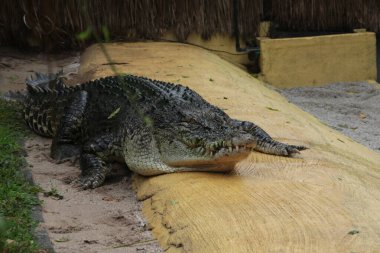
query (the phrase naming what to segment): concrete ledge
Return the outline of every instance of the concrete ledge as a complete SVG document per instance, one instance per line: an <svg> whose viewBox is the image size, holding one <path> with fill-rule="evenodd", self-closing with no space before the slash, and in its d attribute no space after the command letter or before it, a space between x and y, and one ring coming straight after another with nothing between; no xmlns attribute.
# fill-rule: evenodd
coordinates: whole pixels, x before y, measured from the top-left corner
<svg viewBox="0 0 380 253"><path fill-rule="evenodd" d="M376 80L376 40L375 33L369 32L359 33L310 37L278 39L261 38L259 42L261 50L260 63L262 72L263 80L275 86L284 88L289 87L311 86L337 82L372 80Z"/></svg>

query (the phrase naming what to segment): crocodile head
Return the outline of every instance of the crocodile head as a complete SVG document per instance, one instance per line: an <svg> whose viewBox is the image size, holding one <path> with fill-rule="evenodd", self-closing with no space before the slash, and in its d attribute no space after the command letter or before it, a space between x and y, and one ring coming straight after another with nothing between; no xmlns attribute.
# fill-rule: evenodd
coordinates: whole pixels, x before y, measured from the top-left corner
<svg viewBox="0 0 380 253"><path fill-rule="evenodd" d="M209 140L206 138L203 139L195 137L191 139L182 140L180 139L174 138L170 141L163 140L160 144L161 158L167 165L174 167L180 167L199 168L199 170L216 171L227 171L233 169L236 163L247 157L254 146L252 138L249 134L240 134L237 136L228 138L224 137L217 140Z"/></svg>
<svg viewBox="0 0 380 253"><path fill-rule="evenodd" d="M227 120L216 117L211 118L207 114L199 117L195 116L191 121L185 121L174 124L170 124L167 128L162 128L156 131L155 137L159 147L162 160L168 165L174 167L185 167L208 171L228 171L233 169L236 163L247 157L251 151L256 145L255 138L250 134L238 129Z"/></svg>

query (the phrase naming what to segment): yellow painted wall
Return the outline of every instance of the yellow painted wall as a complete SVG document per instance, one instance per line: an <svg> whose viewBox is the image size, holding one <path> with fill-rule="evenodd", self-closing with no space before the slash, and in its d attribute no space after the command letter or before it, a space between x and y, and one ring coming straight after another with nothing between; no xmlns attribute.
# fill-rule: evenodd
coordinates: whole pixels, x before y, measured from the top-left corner
<svg viewBox="0 0 380 253"><path fill-rule="evenodd" d="M261 50L260 62L263 80L277 87L288 87L311 86L337 82L372 80L376 79L376 40L375 33L369 32L359 33L296 38L276 39L261 38L259 43Z"/></svg>

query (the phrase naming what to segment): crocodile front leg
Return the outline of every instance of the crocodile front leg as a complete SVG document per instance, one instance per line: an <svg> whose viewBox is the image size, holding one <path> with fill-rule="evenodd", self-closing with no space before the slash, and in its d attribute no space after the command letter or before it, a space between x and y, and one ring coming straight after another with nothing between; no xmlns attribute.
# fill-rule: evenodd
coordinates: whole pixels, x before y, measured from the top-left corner
<svg viewBox="0 0 380 253"><path fill-rule="evenodd" d="M251 122L246 121L232 120L232 124L239 129L251 134L256 138L256 145L253 149L260 152L269 154L285 156L290 156L296 153L299 153L299 151L307 149L307 147L303 146L291 145L279 142L274 140L262 129L258 126Z"/></svg>
<svg viewBox="0 0 380 253"><path fill-rule="evenodd" d="M106 162L106 158L110 156L113 152L109 149L110 145L114 139L113 135L107 134L102 136L97 137L86 143L83 147L80 159L80 166L82 173L79 182L83 189L94 188L98 187L104 183L106 177L111 170L110 163Z"/></svg>
<svg viewBox="0 0 380 253"><path fill-rule="evenodd" d="M83 119L84 112L85 112L88 99L88 93L85 91L81 91L74 95L69 105L65 108L64 113L61 119L58 127L57 132L53 139L51 150L51 157L56 160L58 163L73 159L75 159L79 156L80 152L81 127Z"/></svg>
<svg viewBox="0 0 380 253"><path fill-rule="evenodd" d="M107 175L111 170L111 166L96 154L82 153L80 159L80 165L82 172L81 178L79 180L80 185L83 189L94 188L98 187L103 184Z"/></svg>

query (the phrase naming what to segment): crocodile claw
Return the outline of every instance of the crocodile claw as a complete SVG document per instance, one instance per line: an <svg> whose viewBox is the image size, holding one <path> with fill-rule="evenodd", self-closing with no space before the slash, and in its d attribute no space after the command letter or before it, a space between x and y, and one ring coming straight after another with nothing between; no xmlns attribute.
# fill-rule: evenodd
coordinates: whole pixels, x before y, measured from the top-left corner
<svg viewBox="0 0 380 253"><path fill-rule="evenodd" d="M283 151L285 156L292 156L294 154L299 154L300 152L300 151L308 149L308 148L304 146L291 145L287 145L284 147L284 151Z"/></svg>
<svg viewBox="0 0 380 253"><path fill-rule="evenodd" d="M94 175L81 177L80 182L81 180L81 187L84 189L92 189L96 188L100 186L104 183L105 179L105 176L100 174L96 174Z"/></svg>
<svg viewBox="0 0 380 253"><path fill-rule="evenodd" d="M84 190L97 188L103 184L105 180L105 176L99 173L97 173L99 174L82 176L73 182L74 186L80 188Z"/></svg>

